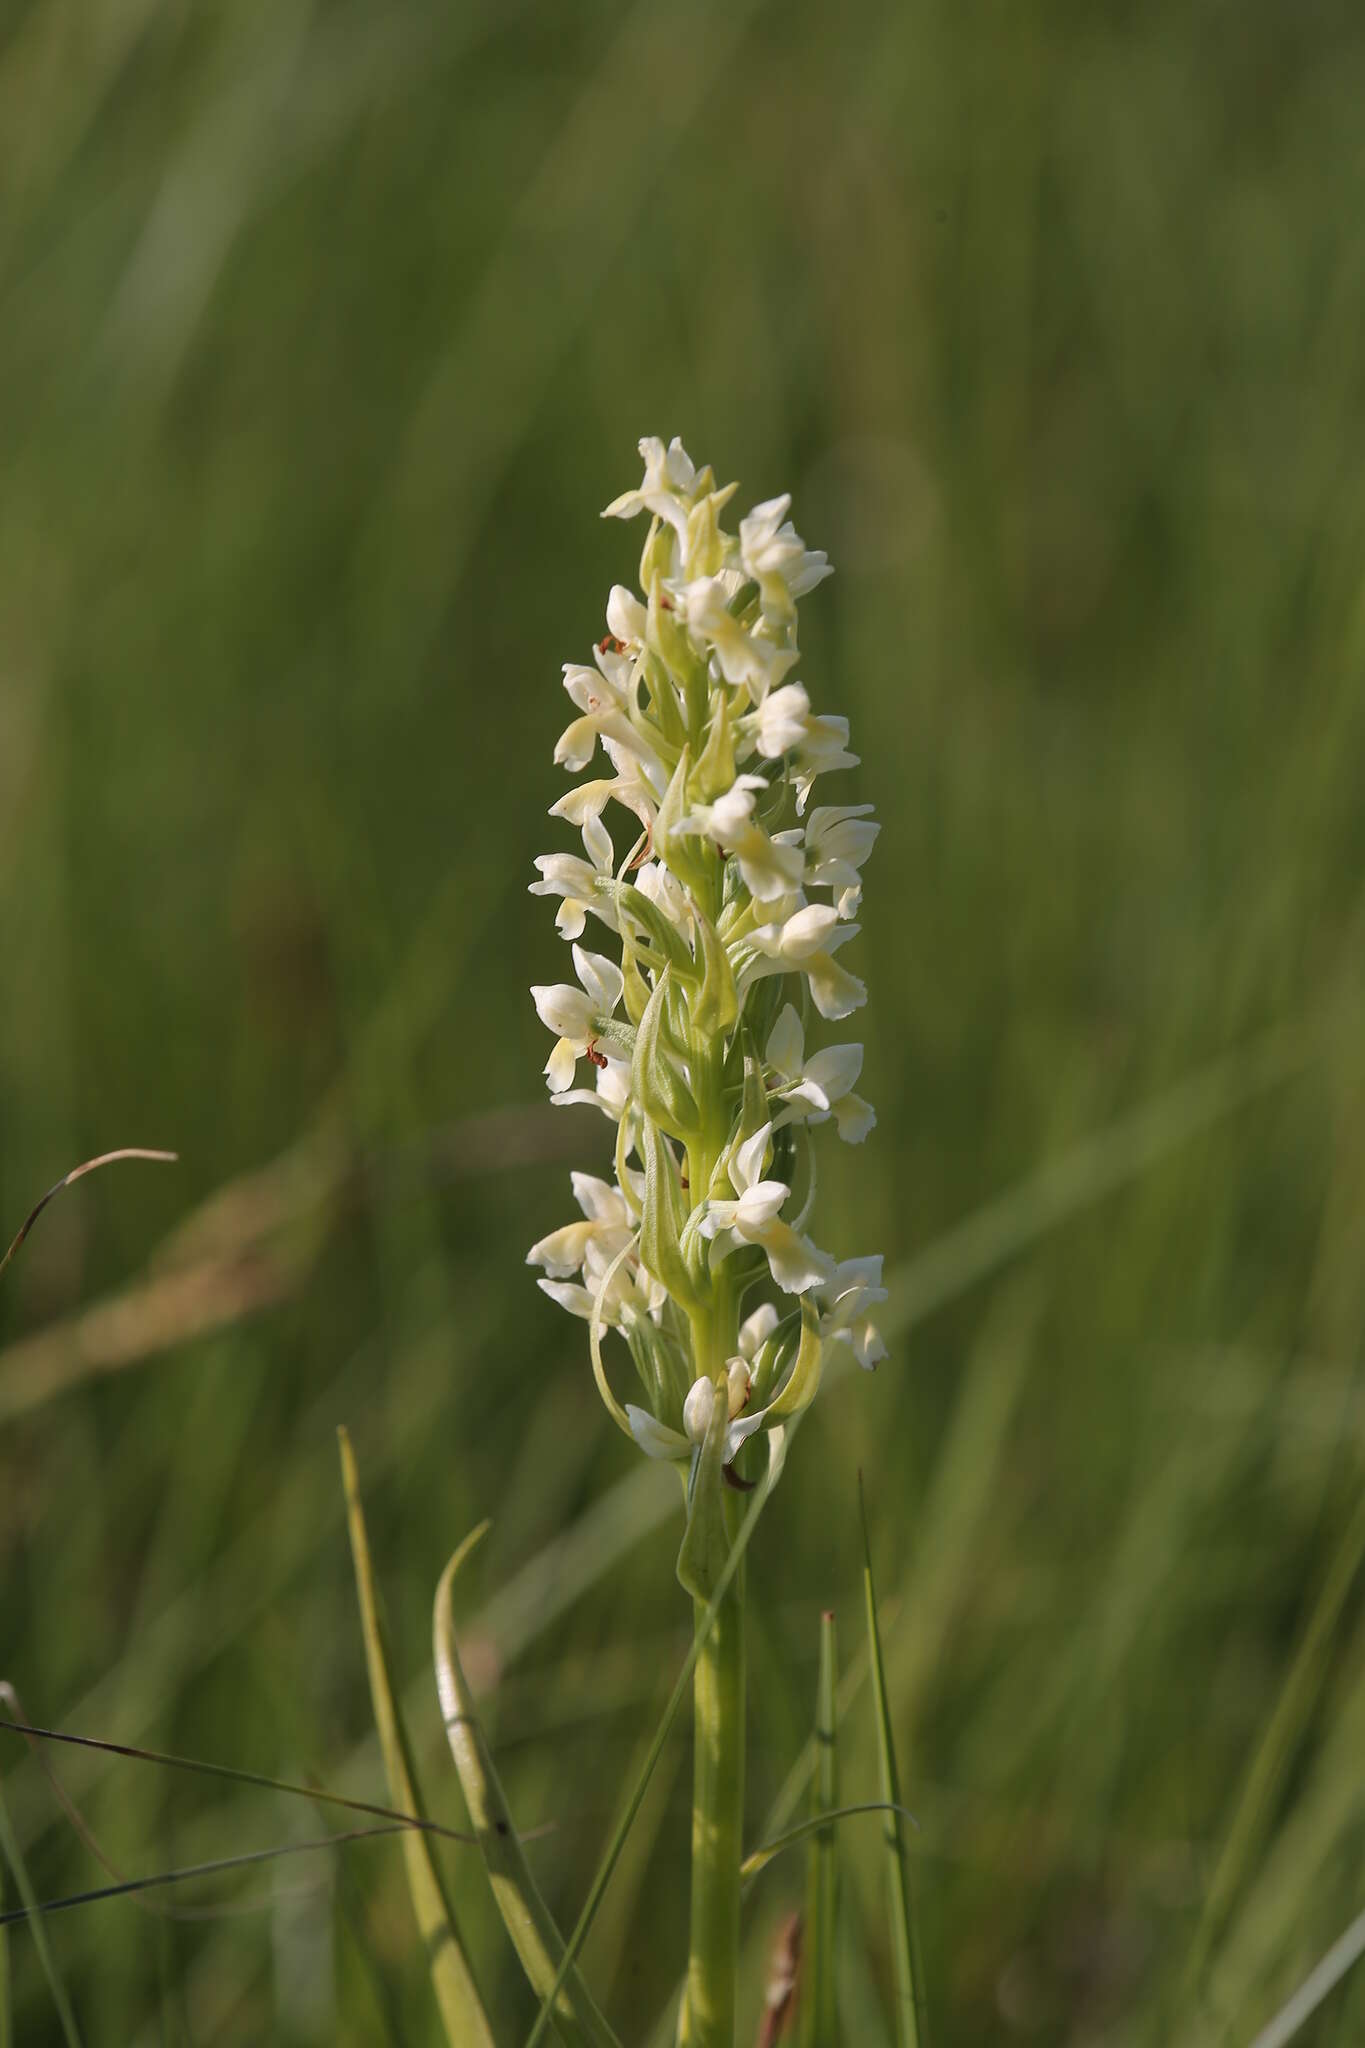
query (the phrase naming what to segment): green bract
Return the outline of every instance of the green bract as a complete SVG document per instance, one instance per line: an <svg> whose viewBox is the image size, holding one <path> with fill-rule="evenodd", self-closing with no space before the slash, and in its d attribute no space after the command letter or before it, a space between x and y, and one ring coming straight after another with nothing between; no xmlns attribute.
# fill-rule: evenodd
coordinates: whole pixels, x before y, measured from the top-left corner
<svg viewBox="0 0 1365 2048"><path fill-rule="evenodd" d="M862 1046L807 1047L812 1015L839 1021L865 1002L865 986L834 956L856 933L862 869L879 831L866 804L807 809L816 776L856 765L844 719L815 716L798 680L797 601L830 573L825 554L808 550L789 519L787 496L756 505L729 534L720 519L735 491L694 466L679 441L644 440L644 482L609 505L606 517L651 516L639 572L644 597L614 586L592 664L566 664L563 683L577 713L558 741L554 758L574 773L594 767L599 746L613 772L580 783L551 812L580 830L584 852L541 855L532 892L560 898L556 925L572 946L576 984L533 987L538 1014L557 1039L545 1070L555 1103L591 1103L617 1124L616 1185L578 1173L572 1183L582 1215L531 1248L546 1293L589 1322L595 1370L610 1413L648 1455L683 1462L729 1465L747 1435L799 1412L814 1395L828 1346L844 1342L867 1368L885 1354L867 1309L883 1298L880 1256L837 1262L808 1236L792 1188L813 1189L809 1127L832 1119L840 1138L859 1143L876 1119L857 1093ZM619 1404L607 1384L600 1346L607 1328L626 1340L644 1400ZM578 945L591 917L619 943L620 961ZM619 850L603 813L630 821ZM581 1060L592 1062L592 1086L577 1085Z"/></svg>

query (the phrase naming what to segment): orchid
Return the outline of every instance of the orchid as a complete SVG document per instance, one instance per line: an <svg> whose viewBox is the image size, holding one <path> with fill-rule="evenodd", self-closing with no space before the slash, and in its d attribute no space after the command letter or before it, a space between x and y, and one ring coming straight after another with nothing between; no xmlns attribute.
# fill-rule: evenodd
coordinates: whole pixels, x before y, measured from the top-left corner
<svg viewBox="0 0 1365 2048"><path fill-rule="evenodd" d="M557 1034L557 1042L544 1069L552 1093L559 1093L571 1086L578 1058L592 1050L595 1040L610 1022L625 990L622 970L609 958L587 952L575 944L571 952L581 987L577 989L567 984L533 986L531 992L541 1021Z"/></svg>
<svg viewBox="0 0 1365 2048"><path fill-rule="evenodd" d="M832 573L824 553L805 546L784 493L754 506L731 532L723 519L735 490L693 462L680 440L642 440L643 477L604 516L648 519L636 590L612 586L604 635L588 661L566 665L562 681L576 713L555 747L555 760L580 780L550 807L583 846L539 855L531 893L556 899L556 927L571 944L576 981L533 987L534 1006L555 1040L545 1070L554 1104L593 1107L615 1127L613 1178L573 1174L578 1216L541 1236L528 1255L544 1294L586 1324L594 1380L610 1417L645 1457L673 1465L684 1479L687 1523L677 1569L700 1618L694 1694L699 1765L694 1817L693 1932L680 2038L690 2048L733 2048L740 1836L732 1767L744 1741L739 1581L718 1589L715 1574L732 1541L724 1484L751 1486L742 1469L766 1437L770 1480L780 1471L786 1432L810 1406L830 1358L872 1367L886 1352L870 1313L884 1296L880 1258L837 1259L805 1233L815 1191L815 1130L831 1122L845 1142L862 1142L877 1119L859 1093L863 1047L806 1042L820 1020L841 1020L866 1001L865 984L836 957L857 938L863 872L879 832L867 803L808 806L818 779L857 765L843 717L815 713L798 668L798 602ZM580 946L589 916L617 939L619 961ZM636 1383L625 1400L612 1384L628 1353ZM577 1084L581 1059L593 1065L591 1085Z"/></svg>
<svg viewBox="0 0 1365 2048"><path fill-rule="evenodd" d="M776 1122L802 1121L813 1125L834 1116L839 1136L849 1143L860 1143L877 1121L871 1106L853 1091L863 1063L863 1046L850 1044L824 1048L806 1058L802 1022L793 1007L787 1003L779 1015L765 1046L765 1059L771 1075L770 1088L785 1106Z"/></svg>
<svg viewBox="0 0 1365 2048"><path fill-rule="evenodd" d="M872 1108L856 1091L864 1056L860 1045L807 1046L807 1016L839 1020L865 1002L865 985L834 956L856 938L862 874L879 830L866 803L806 807L818 778L855 764L843 718L813 713L808 688L796 681L798 601L832 573L825 555L800 538L786 493L760 502L728 531L724 516L734 492L693 461L680 441L642 440L643 480L607 507L609 518L648 517L638 592L619 582L610 589L605 634L586 661L566 663L562 681L576 714L555 748L556 761L580 778L550 809L579 832L583 849L540 854L531 893L556 899L556 926L572 944L576 982L536 986L532 998L555 1041L544 1071L555 1104L594 1107L616 1126L615 1182L574 1176L580 1217L541 1238L530 1255L548 1295L590 1323L599 1386L615 1419L647 1453L695 1468L709 1412L702 1386L725 1387L727 1464L768 1413L748 1398L752 1381L776 1398L783 1386L814 1389L813 1351L838 1343L867 1363L879 1345L868 1319L873 1282L820 1248L795 1219L795 1185L813 1187L812 1132L824 1122L855 1144L876 1124ZM641 1398L619 1403L598 1361L598 1332L625 1337L641 1384ZM590 919L619 938L620 962L578 945ZM631 818L635 845L613 839L607 810ZM576 1078L584 1057L593 1063L589 1086ZM613 772L592 768L600 745ZM762 1285L773 1297L744 1303Z"/></svg>
<svg viewBox="0 0 1365 2048"><path fill-rule="evenodd" d="M748 1243L762 1248L768 1260L773 1279L785 1292L799 1294L829 1277L831 1261L780 1217L779 1212L792 1190L783 1182L760 1178L772 1131L771 1123L766 1123L750 1137L732 1147L726 1163L735 1198L709 1199L697 1225L700 1236L712 1240L712 1265L731 1248Z"/></svg>

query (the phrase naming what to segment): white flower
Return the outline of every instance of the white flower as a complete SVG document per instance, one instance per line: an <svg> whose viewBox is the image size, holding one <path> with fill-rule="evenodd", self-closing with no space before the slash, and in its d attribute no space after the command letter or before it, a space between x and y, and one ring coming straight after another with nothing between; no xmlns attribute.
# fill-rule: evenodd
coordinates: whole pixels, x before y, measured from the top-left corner
<svg viewBox="0 0 1365 2048"><path fill-rule="evenodd" d="M778 1326L779 1312L774 1304L764 1303L753 1311L740 1325L738 1336L739 1358L751 1368L761 1348Z"/></svg>
<svg viewBox="0 0 1365 2048"><path fill-rule="evenodd" d="M667 785L660 759L642 732L633 724L628 712L629 696L600 669L578 664L564 664L563 687L582 714L564 730L555 746L554 760L574 773L588 766L599 738L618 767L622 756L635 756L660 789Z"/></svg>
<svg viewBox="0 0 1365 2048"><path fill-rule="evenodd" d="M606 621L612 636L628 648L644 646L648 624L648 613L644 604L626 586L612 585L606 611Z"/></svg>
<svg viewBox="0 0 1365 2048"><path fill-rule="evenodd" d="M581 834L588 860L562 853L536 856L535 864L542 878L529 886L529 893L537 895L559 895L562 899L555 922L563 937L570 940L580 937L585 927L585 914L589 909L613 930L620 929L614 899L597 890L598 880L613 880L615 860L613 844L599 816L594 813L586 817Z"/></svg>
<svg viewBox="0 0 1365 2048"><path fill-rule="evenodd" d="M769 974L782 974L796 967L807 975L816 1009L828 1020L839 1020L866 1001L866 986L832 959L832 953L860 931L857 924L839 924L837 909L826 905L805 905L781 922L758 927L748 939L757 954L743 972L746 983Z"/></svg>
<svg viewBox="0 0 1365 2048"><path fill-rule="evenodd" d="M687 584L683 593L686 627L713 651L725 680L732 685L746 685L756 703L761 703L799 658L796 649L785 649L747 630L728 609L731 592L724 576L698 578Z"/></svg>
<svg viewBox="0 0 1365 2048"><path fill-rule="evenodd" d="M772 1130L768 1122L747 1140L731 1146L726 1167L737 1198L710 1199L697 1226L701 1235L719 1244L719 1255L724 1257L725 1242L758 1244L765 1252L774 1281L786 1292L801 1293L828 1277L831 1269L827 1256L780 1219L778 1212L791 1191L785 1183L760 1178Z"/></svg>
<svg viewBox="0 0 1365 2048"><path fill-rule="evenodd" d="M810 815L805 826L806 884L812 887L828 887L839 892L836 905L841 918L855 915L861 896L860 870L870 855L881 826L869 821L874 806L864 804L838 807L817 807Z"/></svg>
<svg viewBox="0 0 1365 2048"><path fill-rule="evenodd" d="M626 1404L626 1415L638 1446L654 1459L679 1460L689 1457L704 1441L712 1418L717 1392L716 1383L704 1376L694 1381L683 1404L683 1434L659 1422L654 1416L632 1404ZM727 1398L729 1414L721 1463L730 1464L743 1442L762 1424L762 1412L736 1420L748 1397L748 1374L741 1384L732 1368L727 1374Z"/></svg>
<svg viewBox="0 0 1365 2048"><path fill-rule="evenodd" d="M598 1057L605 1062L595 1066L595 1079L593 1088L571 1087L552 1095L552 1106L586 1105L598 1108L612 1121L619 1123L630 1103L630 1063L622 1059L599 1053Z"/></svg>
<svg viewBox="0 0 1365 2048"><path fill-rule="evenodd" d="M581 989L567 985L533 985L531 991L540 1020L559 1036L544 1070L552 1093L558 1096L571 1086L577 1059L585 1054L605 1021L612 1017L625 987L621 969L607 957L588 953L576 944L571 950Z"/></svg>
<svg viewBox="0 0 1365 2048"><path fill-rule="evenodd" d="M550 1233L530 1249L525 1262L541 1265L552 1278L565 1279L582 1270L591 1246L599 1248L608 1264L629 1242L633 1234L630 1213L620 1190L593 1176L574 1171L571 1176L572 1188L584 1218Z"/></svg>
<svg viewBox="0 0 1365 2048"><path fill-rule="evenodd" d="M819 1327L822 1340L847 1342L860 1365L870 1371L887 1353L883 1340L865 1313L868 1307L889 1298L882 1284L882 1255L844 1260L819 1289L822 1300L828 1305Z"/></svg>
<svg viewBox="0 0 1365 2048"><path fill-rule="evenodd" d="M637 489L621 494L605 508L601 517L632 518L646 510L669 523L677 534L680 547L685 543L688 513L697 484L697 472L680 439L675 437L666 450L662 439L646 436L639 443L639 452L645 463L645 477Z"/></svg>
<svg viewBox="0 0 1365 2048"><path fill-rule="evenodd" d="M781 1079L777 1092L788 1107L782 1121L801 1120L815 1125L834 1115L840 1137L849 1142L861 1142L875 1123L875 1113L867 1102L852 1092L862 1068L863 1047L855 1044L828 1047L805 1058L803 1028L795 1009L788 1003L777 1018L765 1049L765 1061Z"/></svg>
<svg viewBox="0 0 1365 2048"><path fill-rule="evenodd" d="M793 777L796 789L798 814L804 814L814 781L818 775L858 765L861 757L847 751L849 728L847 719L835 716L823 716L809 719L805 734L793 762Z"/></svg>
<svg viewBox="0 0 1365 2048"><path fill-rule="evenodd" d="M793 835L770 836L752 817L757 792L768 789L762 777L742 773L732 786L712 803L699 806L677 824L680 832L702 834L737 858L744 883L756 899L768 903L800 888L805 860L799 844L789 843Z"/></svg>
<svg viewBox="0 0 1365 2048"><path fill-rule="evenodd" d="M682 886L661 862L654 860L644 864L636 873L635 882L641 893L658 907L675 927L685 934L689 932L692 924L692 911Z"/></svg>
<svg viewBox="0 0 1365 2048"><path fill-rule="evenodd" d="M798 683L789 683L770 691L753 713L743 720L741 729L744 739L749 740L764 759L777 759L800 745L806 737L810 718L810 706L807 691Z"/></svg>
<svg viewBox="0 0 1365 2048"><path fill-rule="evenodd" d="M784 624L795 617L795 601L832 573L825 552L808 551L790 520L783 523L791 502L789 493L759 504L739 523L740 557L747 575L758 583L764 616Z"/></svg>

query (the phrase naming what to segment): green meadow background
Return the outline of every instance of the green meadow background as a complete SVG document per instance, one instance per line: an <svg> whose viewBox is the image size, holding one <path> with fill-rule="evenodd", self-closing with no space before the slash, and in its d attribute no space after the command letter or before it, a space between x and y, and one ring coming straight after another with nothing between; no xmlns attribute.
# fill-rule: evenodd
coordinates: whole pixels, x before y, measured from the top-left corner
<svg viewBox="0 0 1365 2048"><path fill-rule="evenodd" d="M571 1214L568 1168L606 1160L605 1122L547 1108L530 984L563 972L548 906L526 896L533 854L557 845L559 664L584 657L643 537L597 511L638 476L637 437L673 433L754 499L791 488L799 527L839 571L804 607L802 676L818 709L847 714L863 761L825 800L873 800L883 822L851 963L872 985L859 1023L879 1126L861 1151L825 1146L818 1234L841 1254L886 1252L890 1359L824 1390L751 1552L750 1840L763 1839L811 1724L819 1610L834 1607L848 1673L844 1796L875 1797L855 1489L864 1472L912 1843L930 2043L1246 2044L1365 1905L1365 235L1365 22L1351 4L1084 4L481 0L11 0L0 29L0 1237L78 1159L122 1143L177 1147L179 1167L117 1166L61 1197L0 1286L0 1671L35 1721L383 1798L341 1507L334 1427L349 1424L430 1801L460 1822L429 1666L431 1592L455 1542L493 1516L459 1610L496 1753L548 1897L572 1921L688 1642L675 1483L622 1443L593 1392L584 1333L536 1292L524 1247ZM115 1899L51 1919L52 1948L90 2048L437 2041L437 2021L394 1841L301 1856L161 1895L176 1920ZM126 1876L318 1836L338 1821L285 1798L73 1750L51 1760L108 1858ZM690 1758L683 1714L588 1944L587 1971L626 2042L656 2038L684 1954ZM847 1823L839 1986L846 2043L888 2043L891 1972L876 1822ZM4 1796L41 1897L109 1883L16 1736L0 1736ZM449 1853L448 1875L502 2040L522 2041L534 2014L470 1851ZM804 1875L793 1853L756 1885L746 1919L744 2040L753 2039L769 1949ZM14 2043L61 2039L29 1931L8 1934ZM1365 2035L1365 1969L1331 1995L1298 2039L1344 2045Z"/></svg>

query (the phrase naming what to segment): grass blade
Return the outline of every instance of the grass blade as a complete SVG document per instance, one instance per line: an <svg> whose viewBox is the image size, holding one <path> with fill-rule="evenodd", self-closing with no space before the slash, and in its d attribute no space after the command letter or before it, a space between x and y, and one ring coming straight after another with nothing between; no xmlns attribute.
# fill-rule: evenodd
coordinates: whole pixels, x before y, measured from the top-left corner
<svg viewBox="0 0 1365 2048"><path fill-rule="evenodd" d="M630 1828L638 1812L673 1721L690 1684L696 1662L761 1514L782 1470L796 1423L787 1423L764 1433L770 1462L752 1497L710 1601L698 1619L692 1642L632 1790L607 1847L565 1951L551 1996L557 1993L562 1980L579 1952L614 1870ZM525 2048L535 2048L550 2017L551 2000L545 1999Z"/></svg>
<svg viewBox="0 0 1365 2048"><path fill-rule="evenodd" d="M9 1942L7 1929L0 1918L0 2048L13 2048ZM3 1915L5 1904L4 1862L0 1859L0 1916Z"/></svg>
<svg viewBox="0 0 1365 2048"><path fill-rule="evenodd" d="M899 2048L919 2048L923 2037L920 2021L919 1978L915 1949L911 1893L900 1814L900 1794L877 1613L865 1503L859 1475L859 1498L864 1550L864 1588L882 1795L889 1809L884 1830L889 1900L889 1916L896 1988L896 2040Z"/></svg>
<svg viewBox="0 0 1365 2048"><path fill-rule="evenodd" d="M829 1827L851 1817L894 1811L913 1825L918 1825L912 1811L903 1805L893 1809L880 1800L847 1804L816 1812L751 1852L744 1860L740 1871L746 1886L759 1875L781 1854Z"/></svg>
<svg viewBox="0 0 1365 2048"><path fill-rule="evenodd" d="M1251 1867L1266 1826L1274 1796L1283 1780L1323 1684L1333 1634L1365 1554L1365 1503L1359 1503L1341 1539L1269 1721L1248 1770L1207 1893L1183 1979L1186 2001L1196 1992L1240 1884Z"/></svg>
<svg viewBox="0 0 1365 2048"><path fill-rule="evenodd" d="M47 1937L41 1913L18 1842L14 1834L3 1792L0 1792L0 1845L13 1873L16 1887L28 1916L32 1936L58 2016L66 2048L81 2048L81 2038L67 1994ZM3 1987L7 1999L8 1987L7 1980Z"/></svg>
<svg viewBox="0 0 1365 2048"><path fill-rule="evenodd" d="M811 1801L811 1837L807 1873L803 1985L800 1993L802 2048L832 2048L837 2038L834 1946L838 1893L838 1877L833 1814L838 1804L836 1627L832 1610L821 1614L815 1729L817 1766Z"/></svg>
<svg viewBox="0 0 1365 2048"><path fill-rule="evenodd" d="M433 1653L443 1721L496 1902L531 1987L551 2007L551 2022L566 2048L615 2048L615 2038L575 1968L559 1974L565 1951L564 1940L533 1879L474 1706L455 1640L451 1596L455 1576L490 1526L485 1521L460 1544L442 1574L434 1601Z"/></svg>
<svg viewBox="0 0 1365 2048"><path fill-rule="evenodd" d="M403 1850L414 1908L426 1950L433 1991L451 2048L495 2048L494 2038L467 1959L447 1892L427 1835L410 1830L403 1835ZM349 1529L372 1700L393 1806L425 1819L409 1746L393 1683L386 1639L378 1608L355 1462L347 1432L342 1428L338 1434Z"/></svg>
<svg viewBox="0 0 1365 2048"><path fill-rule="evenodd" d="M1307 2020L1365 1952L1365 1912L1351 1923L1271 2021L1255 2037L1249 2048L1285 2048Z"/></svg>

